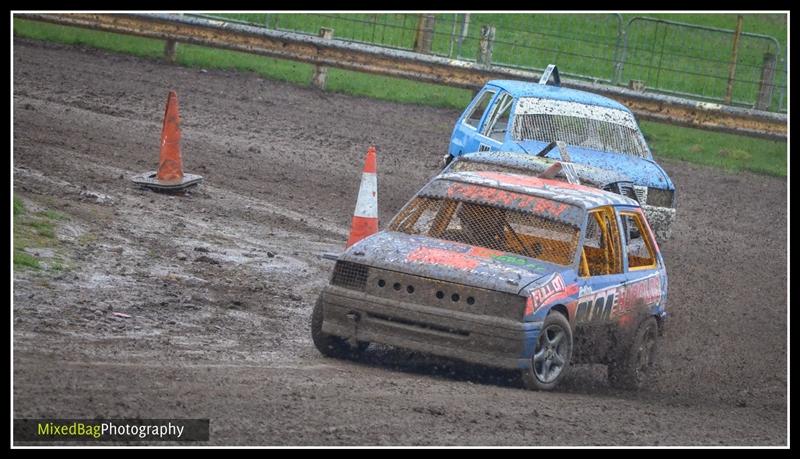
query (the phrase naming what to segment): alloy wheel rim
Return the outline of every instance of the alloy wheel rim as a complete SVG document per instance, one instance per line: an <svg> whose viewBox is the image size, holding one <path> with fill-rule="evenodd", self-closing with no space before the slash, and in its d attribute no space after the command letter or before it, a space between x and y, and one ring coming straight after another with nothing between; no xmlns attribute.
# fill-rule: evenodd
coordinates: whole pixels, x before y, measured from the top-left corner
<svg viewBox="0 0 800 459"><path fill-rule="evenodd" d="M561 374L568 360L569 344L566 339L567 333L561 326L555 325L550 325L541 332L537 341L537 346L533 358L533 369L537 379L543 383L551 383Z"/></svg>

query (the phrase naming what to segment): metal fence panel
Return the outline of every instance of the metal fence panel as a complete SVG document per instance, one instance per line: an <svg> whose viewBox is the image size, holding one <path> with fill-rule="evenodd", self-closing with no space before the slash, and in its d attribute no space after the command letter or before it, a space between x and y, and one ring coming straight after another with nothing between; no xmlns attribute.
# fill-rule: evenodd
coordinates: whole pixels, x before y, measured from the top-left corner
<svg viewBox="0 0 800 459"><path fill-rule="evenodd" d="M622 78L623 82L633 80L643 81L645 86L663 92L721 102L725 99L729 75L729 69L733 54L734 30L720 29L645 17L633 17L626 26ZM766 55L771 55L783 61L781 46L774 38L756 34L741 33L735 64L735 77L733 83L733 105L753 107L757 102ZM772 83L774 90L767 107L773 110L779 110L778 93L786 87L785 80L780 78ZM782 73L778 70L774 75Z"/></svg>
<svg viewBox="0 0 800 459"><path fill-rule="evenodd" d="M557 64L565 77L601 83L640 88L704 101L724 102L726 94L734 31L646 17L634 17L625 23L621 15L589 13L573 14L371 14L337 13L312 14L274 13L268 14L238 13L214 16L224 20L242 22L272 29L316 35L322 27L333 28L335 39L425 53L455 59L541 72L550 63ZM732 105L785 112L787 83L786 52L773 37L745 32L740 35L732 94Z"/></svg>

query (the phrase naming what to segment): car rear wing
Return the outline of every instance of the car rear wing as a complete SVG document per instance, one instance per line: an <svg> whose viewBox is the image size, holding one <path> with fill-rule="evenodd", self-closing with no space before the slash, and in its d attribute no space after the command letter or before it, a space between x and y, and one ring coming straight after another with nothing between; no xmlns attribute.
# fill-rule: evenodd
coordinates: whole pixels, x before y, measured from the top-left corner
<svg viewBox="0 0 800 459"><path fill-rule="evenodd" d="M560 78L558 70L555 64L549 64L546 68L542 74L538 83L545 85L550 85L560 87ZM553 80L552 85L550 82L551 76Z"/></svg>

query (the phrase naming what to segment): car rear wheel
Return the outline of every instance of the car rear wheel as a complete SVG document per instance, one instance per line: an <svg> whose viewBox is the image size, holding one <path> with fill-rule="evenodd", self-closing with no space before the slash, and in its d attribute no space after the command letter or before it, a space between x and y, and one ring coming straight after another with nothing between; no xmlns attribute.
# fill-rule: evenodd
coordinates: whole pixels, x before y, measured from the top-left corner
<svg viewBox="0 0 800 459"><path fill-rule="evenodd" d="M522 383L528 390L550 390L557 386L563 377L570 363L573 346L573 338L570 326L566 317L558 311L554 311L548 315L543 324L542 329L538 337L534 354L527 369L522 370Z"/></svg>
<svg viewBox="0 0 800 459"><path fill-rule="evenodd" d="M370 343L363 341L359 341L356 349L353 349L346 340L340 337L328 334L322 331L323 317L323 312L322 299L320 295L316 302L312 312L311 328L312 340L316 348L324 355L328 357L340 358L347 357L362 351L366 350Z"/></svg>
<svg viewBox="0 0 800 459"><path fill-rule="evenodd" d="M617 361L608 364L608 376L609 384L619 388L639 390L651 382L658 345L658 324L654 317L648 317L641 323L627 352Z"/></svg>

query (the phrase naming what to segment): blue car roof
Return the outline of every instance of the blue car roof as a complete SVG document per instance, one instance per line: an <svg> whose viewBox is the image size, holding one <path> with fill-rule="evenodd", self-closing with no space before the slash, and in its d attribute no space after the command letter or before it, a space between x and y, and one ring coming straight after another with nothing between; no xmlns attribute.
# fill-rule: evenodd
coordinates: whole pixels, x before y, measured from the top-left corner
<svg viewBox="0 0 800 459"><path fill-rule="evenodd" d="M561 100L605 107L630 112L627 107L611 99L595 94L583 91L517 80L491 80L486 84L496 86L506 91L514 98L523 97L536 97L550 99Z"/></svg>

